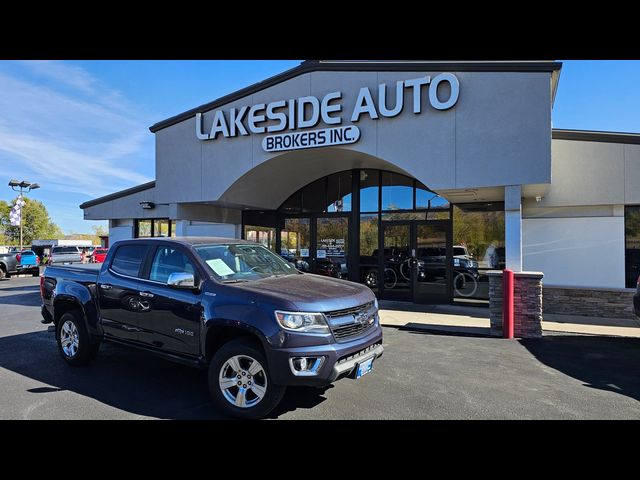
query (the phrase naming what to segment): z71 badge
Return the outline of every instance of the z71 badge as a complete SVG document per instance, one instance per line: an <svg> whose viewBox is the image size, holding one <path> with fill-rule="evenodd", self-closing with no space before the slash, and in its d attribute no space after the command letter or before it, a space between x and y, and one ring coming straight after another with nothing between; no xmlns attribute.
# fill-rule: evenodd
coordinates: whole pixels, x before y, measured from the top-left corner
<svg viewBox="0 0 640 480"><path fill-rule="evenodd" d="M176 333L182 335L190 336L194 336L194 332L189 330L185 330L181 328L177 328L173 331Z"/></svg>

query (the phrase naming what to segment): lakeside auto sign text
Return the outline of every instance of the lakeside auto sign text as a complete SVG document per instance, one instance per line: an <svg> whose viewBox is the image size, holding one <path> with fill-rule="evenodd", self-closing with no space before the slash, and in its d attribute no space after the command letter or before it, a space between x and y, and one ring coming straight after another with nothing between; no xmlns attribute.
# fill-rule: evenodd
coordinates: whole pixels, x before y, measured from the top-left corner
<svg viewBox="0 0 640 480"><path fill-rule="evenodd" d="M270 152L355 143L360 137L360 130L356 125L352 125L311 130L300 132L294 131L314 128L321 120L328 125L341 125L343 121L342 112L342 91L327 93L321 100L313 96L256 104L250 107L230 108L227 115L223 109L215 111L211 128L209 133L203 133L203 122L202 113L196 113L195 126L196 137L200 140L215 140L220 135L225 138L254 134L275 133L289 129L295 132L265 136L262 141L263 151ZM428 86L428 96L431 107L437 110L446 110L452 108L457 102L459 95L459 81L453 73L442 73L433 77L425 76L396 82L395 105L391 108L387 108L387 86L383 83L378 86L377 106L368 87L362 87L359 91L350 119L351 123L359 121L362 115L367 115L374 120L383 117L394 117L403 112L405 88L411 92L413 101L412 109L414 114L420 114L422 110L422 87ZM438 98L438 87L442 82L449 83L449 96L445 101ZM276 122L265 126L266 121Z"/></svg>

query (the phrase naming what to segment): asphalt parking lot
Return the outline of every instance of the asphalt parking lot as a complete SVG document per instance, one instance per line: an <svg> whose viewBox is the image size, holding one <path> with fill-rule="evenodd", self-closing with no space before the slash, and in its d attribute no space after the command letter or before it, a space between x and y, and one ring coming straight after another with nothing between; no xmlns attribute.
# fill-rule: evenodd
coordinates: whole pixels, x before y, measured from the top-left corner
<svg viewBox="0 0 640 480"><path fill-rule="evenodd" d="M290 388L282 403L269 417L280 419L640 419L640 338L554 335L535 340L506 341L501 339L385 328L385 354L376 362L372 373L358 380L342 380L327 389ZM59 356L52 332L40 322L38 278L14 278L0 282L0 419L222 419L209 400L205 373L118 346L103 345L96 361L87 368L69 368Z"/></svg>

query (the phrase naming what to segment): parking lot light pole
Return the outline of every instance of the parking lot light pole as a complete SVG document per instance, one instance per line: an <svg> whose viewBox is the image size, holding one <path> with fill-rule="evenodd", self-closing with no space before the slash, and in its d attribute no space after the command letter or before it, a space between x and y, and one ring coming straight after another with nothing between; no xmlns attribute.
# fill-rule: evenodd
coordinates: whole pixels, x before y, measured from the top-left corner
<svg viewBox="0 0 640 480"><path fill-rule="evenodd" d="M25 180L21 181L14 180L12 179L8 185L15 191L19 191L21 198L25 188L27 193L40 187L38 183L32 183ZM20 253L23 249L23 230L22 211L20 211Z"/></svg>

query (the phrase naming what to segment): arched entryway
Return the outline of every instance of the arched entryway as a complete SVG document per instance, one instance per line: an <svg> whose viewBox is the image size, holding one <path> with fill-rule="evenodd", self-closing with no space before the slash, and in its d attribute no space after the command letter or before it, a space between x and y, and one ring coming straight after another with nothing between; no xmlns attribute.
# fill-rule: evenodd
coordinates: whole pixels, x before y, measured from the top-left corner
<svg viewBox="0 0 640 480"><path fill-rule="evenodd" d="M294 263L301 270L365 283L382 298L427 303L449 303L452 298L452 281L454 270L452 243L451 206L448 201L415 179L399 173L380 169L355 168L334 173L317 179L294 192L275 210L245 210L243 214L243 238L263 243Z"/></svg>

